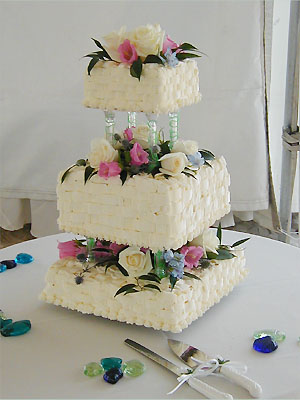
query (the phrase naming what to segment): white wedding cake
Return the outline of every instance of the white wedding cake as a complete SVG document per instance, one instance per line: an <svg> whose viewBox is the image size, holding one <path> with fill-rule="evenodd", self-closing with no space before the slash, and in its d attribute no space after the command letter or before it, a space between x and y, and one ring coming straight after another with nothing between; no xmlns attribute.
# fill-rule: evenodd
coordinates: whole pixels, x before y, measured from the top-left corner
<svg viewBox="0 0 300 400"><path fill-rule="evenodd" d="M180 107L198 102L200 98L198 68L193 58L200 56L198 49L189 43L177 44L156 25L147 25L128 32L123 28L106 36L104 45L93 39L99 50L87 55L91 59L84 80L84 106L102 109L105 114L105 136L92 140L90 153L59 174L57 189L60 229L81 236L59 245L60 259L49 268L41 298L45 301L85 313L89 313L116 320L174 332L179 332L231 291L247 274L243 250L238 247L245 239L230 246L222 243L221 228L217 232L209 227L229 212L229 176L224 158L217 158L208 150L200 149L195 141L186 141L178 139L178 111ZM117 133L114 110L128 112L128 126ZM169 118L169 139L158 126L158 114L167 113ZM138 124L136 112L146 113L146 124Z"/></svg>

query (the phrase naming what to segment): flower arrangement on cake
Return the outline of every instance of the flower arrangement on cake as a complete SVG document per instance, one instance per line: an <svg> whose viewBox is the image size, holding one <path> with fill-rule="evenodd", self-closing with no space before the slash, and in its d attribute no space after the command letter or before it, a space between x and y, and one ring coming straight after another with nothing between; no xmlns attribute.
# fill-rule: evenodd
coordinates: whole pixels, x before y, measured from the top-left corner
<svg viewBox="0 0 300 400"><path fill-rule="evenodd" d="M230 246L222 244L222 234L221 225L218 226L217 234L214 229L209 229L204 232L193 240L180 248L175 250L162 250L155 253L149 249L119 244L104 240L92 239L76 239L69 241L59 243L58 247L60 260L67 257L72 257L83 264L82 271L76 273L75 280L76 284L82 284L84 281L84 276L94 268L105 267L105 272L110 268L118 269L124 276L131 278L134 282L128 283L120 288L114 295L136 293L147 289L161 291L159 286L164 278L169 279L171 291L175 286L177 281L184 278L201 279L194 272L218 265L218 261L231 259L235 257L235 253L236 247L246 242L249 238L243 239L234 243Z"/></svg>
<svg viewBox="0 0 300 400"><path fill-rule="evenodd" d="M129 66L131 75L139 80L143 70L143 65L151 63L159 64L165 66L176 67L180 61L191 58L201 57L199 50L194 46L189 43L184 43L178 44L167 35L165 33L158 24L153 25L148 24L145 26L141 26L132 31L127 32L125 26L121 27L119 31L111 33L103 37L106 43L103 46L97 39L92 39L100 50L89 54L85 56L91 58L88 68L89 75L94 66L100 61L110 61L118 63L122 63Z"/></svg>
<svg viewBox="0 0 300 400"><path fill-rule="evenodd" d="M72 168L85 166L85 183L93 176L97 174L102 178L107 179L118 176L124 185L127 178L139 174L150 174L154 177L158 178L162 176L167 179L178 175L182 173L193 178L197 179L196 174L200 167L204 165L211 167L209 161L216 158L209 150L198 150L198 145L196 141L190 140L178 140L171 148L170 141L159 137L159 144L149 145L148 139L151 131L147 125L139 125L138 127L126 128L122 134L115 134L112 145L106 138L95 138L91 143L91 151L87 159L80 159L65 171L61 178L61 183L63 183Z"/></svg>

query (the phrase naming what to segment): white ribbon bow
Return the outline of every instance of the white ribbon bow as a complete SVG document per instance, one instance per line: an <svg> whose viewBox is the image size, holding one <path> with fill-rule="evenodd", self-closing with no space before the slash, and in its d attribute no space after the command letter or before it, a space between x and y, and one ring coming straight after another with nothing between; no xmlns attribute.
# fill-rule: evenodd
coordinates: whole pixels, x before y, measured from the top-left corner
<svg viewBox="0 0 300 400"><path fill-rule="evenodd" d="M218 358L208 360L207 362L203 362L193 357L190 358L199 365L189 373L183 373L177 378L178 384L173 390L167 393L169 395L173 394L176 391L187 381L192 378L200 377L204 377L208 376L212 374L220 367L225 364L223 359L218 357ZM233 368L237 369L241 369L245 372L246 366L239 363L227 361L226 364L230 364Z"/></svg>

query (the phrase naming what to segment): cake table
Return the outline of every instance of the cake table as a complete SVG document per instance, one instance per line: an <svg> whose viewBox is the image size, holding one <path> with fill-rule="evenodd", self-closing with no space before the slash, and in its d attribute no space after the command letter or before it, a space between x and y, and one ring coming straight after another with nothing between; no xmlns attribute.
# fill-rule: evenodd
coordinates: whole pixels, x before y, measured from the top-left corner
<svg viewBox="0 0 300 400"><path fill-rule="evenodd" d="M178 362L167 346L167 337L185 341L212 354L220 354L229 359L243 362L248 365L248 376L260 383L263 388L263 398L300 398L299 368L300 362L300 345L298 341L300 334L299 312L300 296L300 250L282 243L253 235L247 243L246 255L250 272L247 278L217 305L178 335L109 320L91 315L86 315L42 302L38 298L44 284L45 273L49 266L57 257L57 242L71 239L73 235L61 234L25 242L0 250L1 260L14 258L18 253L25 252L34 256L35 260L32 264L21 265L0 275L0 286L1 308L12 320L31 319L32 329L26 335L15 337L1 337L1 379L0 392L1 398L144 398L204 398L186 384L170 397L165 394L177 385L174 375L123 344L125 338L131 338L174 362ZM83 374L83 366L89 362L112 356L121 357L124 361L137 358L147 366L147 372L139 378L123 378L115 385L108 385L101 377L89 378ZM275 352L268 354L257 353L252 348L252 335L255 330L267 328L278 329L286 332L286 338ZM249 398L248 392L218 377L206 377L205 381L223 391L231 393L236 398ZM224 230L224 241L229 243L244 238L245 234Z"/></svg>

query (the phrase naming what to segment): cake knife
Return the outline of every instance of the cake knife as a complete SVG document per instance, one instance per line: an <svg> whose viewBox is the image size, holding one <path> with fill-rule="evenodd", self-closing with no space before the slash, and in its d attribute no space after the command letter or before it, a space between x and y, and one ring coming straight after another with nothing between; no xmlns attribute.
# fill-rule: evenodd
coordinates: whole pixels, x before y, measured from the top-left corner
<svg viewBox="0 0 300 400"><path fill-rule="evenodd" d="M199 365L192 359L195 359L205 363L214 357L209 356L205 353L194 347L177 340L168 339L169 346L176 355L187 365L193 369ZM246 376L241 374L229 365L223 364L214 372L219 373L228 378L235 383L239 385L248 390L251 395L256 398L260 398L262 394L262 387L256 382Z"/></svg>
<svg viewBox="0 0 300 400"><path fill-rule="evenodd" d="M147 357L166 368L178 376L191 372L190 368L183 367L179 367L175 364L171 362L147 348L140 344L130 339L126 339L124 342L131 347L142 354ZM229 393L225 393L220 391L200 380L195 378L190 378L187 383L194 389L210 399L223 399L232 400L233 398Z"/></svg>

